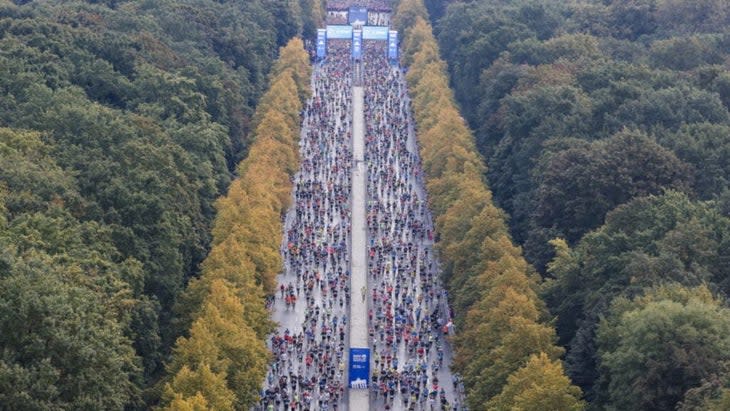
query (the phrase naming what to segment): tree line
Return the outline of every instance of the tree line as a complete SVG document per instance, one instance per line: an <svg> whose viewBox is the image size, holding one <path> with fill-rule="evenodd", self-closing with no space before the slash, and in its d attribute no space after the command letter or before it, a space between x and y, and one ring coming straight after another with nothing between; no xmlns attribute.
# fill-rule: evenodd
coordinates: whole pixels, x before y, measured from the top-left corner
<svg viewBox="0 0 730 411"><path fill-rule="evenodd" d="M727 68L730 46L730 4L712 0L575 1L563 2L535 0L487 1L452 1L435 24L441 54L445 58L456 99L476 137L478 149L490 166L486 172L497 204L509 214L509 230L546 282L538 291L555 317L560 345L566 349L565 364L568 375L583 390L590 409L681 410L723 409L728 403L727 305L730 252L730 156L730 79Z"/></svg>
<svg viewBox="0 0 730 411"><path fill-rule="evenodd" d="M248 315L266 316L256 303L245 304L222 295L216 304L190 292L180 299L190 278L198 278L214 237L224 239L219 233L213 233L216 199L226 192L240 160L250 155L267 156L271 150L250 147L251 132L262 123L275 123L271 130L280 130L279 117L258 118L253 112L257 104L280 105L274 96L263 98L279 48L301 32L313 37L322 15L316 0L247 0L221 2L209 0L28 2L2 0L0 8L0 274L0 408L17 410L148 409L161 395L160 382L176 339L190 328L200 311L212 316L232 315L242 303ZM264 244L258 256L248 251L260 285L272 282L269 239L257 232L250 235ZM208 376L190 374L187 378L213 378L221 363L214 363ZM261 336L268 322L262 321L255 331ZM258 298L257 284L247 299ZM278 80L279 88L289 89L285 80ZM272 213L255 209L266 218Z"/></svg>
<svg viewBox="0 0 730 411"><path fill-rule="evenodd" d="M453 369L462 375L469 409L580 410L586 406L581 399L581 390L572 384L565 374L560 359L564 350L557 345L557 336L545 305L538 296L541 283L540 278L523 257L520 248L514 245L510 237L503 212L495 206L484 176L486 166L476 147L474 137L460 114L449 85L446 63L440 57L440 51L428 20L428 13L422 0L400 0L392 23L403 35L403 63L407 68L407 80L411 96L430 207L434 213L439 240L437 244L445 281L456 316L455 356Z"/></svg>
<svg viewBox="0 0 730 411"><path fill-rule="evenodd" d="M192 321L188 334L177 340L172 361L167 368L170 377L163 387L162 400L168 410L195 409L246 410L255 404L268 367L269 354L265 341L274 326L269 318L265 297L275 292L276 276L283 268L280 250L283 217L291 202L291 178L298 168L298 141L300 133L300 113L308 95L311 72L308 55L300 39L293 39L283 48L273 70L269 90L262 96L254 118L255 126L249 154L238 166L239 177L232 182L226 195L217 201L211 251L203 263L201 276L190 283L182 298L182 316Z"/></svg>

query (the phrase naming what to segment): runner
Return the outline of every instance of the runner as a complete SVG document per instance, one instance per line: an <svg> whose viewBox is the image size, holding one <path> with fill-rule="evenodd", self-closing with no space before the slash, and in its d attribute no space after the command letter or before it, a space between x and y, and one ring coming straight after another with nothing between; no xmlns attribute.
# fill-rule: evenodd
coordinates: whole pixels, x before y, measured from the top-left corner
<svg viewBox="0 0 730 411"><path fill-rule="evenodd" d="M460 410L462 401L454 388L460 380L449 373L451 351L446 337L454 332L446 292L441 288L433 245L433 221L428 208L404 75L401 70L388 62L383 42L365 41L363 64L365 99L365 164L367 171L367 250L368 286L360 289L360 298L368 303L367 322L371 352L370 409L378 410ZM349 41L329 40L327 59L315 66L312 81L313 94L302 112L302 132L299 144L300 168L293 179L292 206L286 216L281 250L285 263L285 272L278 277L279 291L269 299L273 318L280 326L268 341L274 357L257 407L262 410L345 410L349 340L350 268L352 137L352 67Z"/></svg>

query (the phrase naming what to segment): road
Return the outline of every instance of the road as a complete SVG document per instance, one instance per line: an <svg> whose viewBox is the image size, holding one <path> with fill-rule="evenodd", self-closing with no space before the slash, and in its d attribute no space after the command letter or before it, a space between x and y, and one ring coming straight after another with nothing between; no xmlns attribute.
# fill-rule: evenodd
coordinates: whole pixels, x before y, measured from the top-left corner
<svg viewBox="0 0 730 411"><path fill-rule="evenodd" d="M278 277L280 289L271 305L271 316L279 324L269 343L274 355L258 410L290 410L292 402L301 404L301 410L463 410L450 374L451 350L443 329L450 319L446 293L441 286L438 261L433 242L433 222L428 207L414 127L403 73L384 59L384 50L367 48L363 67L352 66L344 43L338 53L331 53L326 62L315 67L312 83L313 95L304 111L300 144L300 169L294 177L293 206L287 211L281 251L285 262L284 271ZM371 348L370 389L347 389L349 348Z"/></svg>
<svg viewBox="0 0 730 411"><path fill-rule="evenodd" d="M353 123L352 144L353 150L352 189L351 274L351 289L353 293L350 310L350 347L363 348L368 347L368 333L367 314L368 310L367 297L367 243L366 204L367 170L364 160L365 147L364 126L364 88L356 85L353 89ZM369 410L369 391L365 389L349 389L349 410Z"/></svg>

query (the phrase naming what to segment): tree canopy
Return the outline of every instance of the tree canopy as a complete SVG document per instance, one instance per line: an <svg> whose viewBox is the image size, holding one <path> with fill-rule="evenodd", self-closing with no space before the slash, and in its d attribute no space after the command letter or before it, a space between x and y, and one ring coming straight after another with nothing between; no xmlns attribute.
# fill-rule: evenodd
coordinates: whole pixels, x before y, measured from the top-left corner
<svg viewBox="0 0 730 411"><path fill-rule="evenodd" d="M2 195L0 226L0 345L0 403L12 409L149 409L158 396L156 390L175 341L194 320L176 309L189 280L200 277L201 265L211 247L216 200L227 190L236 172L236 164L250 152L256 125L254 110L270 82L270 72L290 71L289 80L277 82L296 96L284 116L295 120L300 97L306 95L307 59L290 54L288 61L275 66L279 48L322 17L299 12L306 1L220 1L202 0L129 1L73 1L57 2L0 1L0 191ZM260 301L263 292L254 280L250 289L233 291L250 300L245 311L254 321L267 317ZM277 264L260 262L261 282ZM197 371L178 382L214 378ZM262 320L255 333L264 333L269 322ZM217 255L239 252L232 246ZM265 213L256 211L250 218L256 219ZM190 406L201 405L196 396Z"/></svg>
<svg viewBox="0 0 730 411"><path fill-rule="evenodd" d="M559 342L566 350L565 369L569 377L582 388L592 409L670 409L682 406L686 409L708 409L721 403L728 382L723 370L685 381L686 385L671 386L673 376L661 373L653 383L675 393L670 397L643 402L620 397L619 390L640 387L639 381L624 378L621 388L610 388L614 373L647 371L618 361L616 356L598 354L603 349L597 335L616 298L633 299L662 284L672 281L691 288L704 284L716 295L727 296L727 206L729 197L727 151L730 110L727 85L730 6L723 1L655 0L637 1L459 0L446 3L444 12L432 16L440 53L432 53L433 46L421 47L422 54L431 56L429 64L443 56L447 66L432 64L423 76L429 90L438 87L433 73L448 72L449 78L440 82L454 87L453 97L475 135L476 147L490 167L475 172L489 181L495 206L503 209L516 244L547 283L538 289L555 321ZM461 205L445 226L459 234L460 256L449 261L456 247L443 248L447 278L456 278L466 292L451 290L456 311L475 305L486 282L475 280L488 264L477 251L482 244L471 234L495 229L485 216L463 225L453 224L454 215L473 215L484 199L465 189L453 179L433 187L432 193L466 194L473 209ZM410 74L421 69L410 50L423 43L423 27L412 28L413 46L405 38L403 47ZM420 93L441 107L450 99L429 91ZM440 118L429 111L418 128L428 128ZM492 322L493 316L481 315L461 326ZM432 199L435 210L446 209L439 199ZM418 113L419 91L415 91L414 107ZM482 264L469 267L471 257ZM691 310L683 305L676 312Z"/></svg>

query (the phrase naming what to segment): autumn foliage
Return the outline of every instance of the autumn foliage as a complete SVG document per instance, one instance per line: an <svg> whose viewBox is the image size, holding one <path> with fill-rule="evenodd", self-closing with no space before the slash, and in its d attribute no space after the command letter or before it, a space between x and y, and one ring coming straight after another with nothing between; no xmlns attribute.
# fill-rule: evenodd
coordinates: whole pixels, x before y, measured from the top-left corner
<svg viewBox="0 0 730 411"><path fill-rule="evenodd" d="M304 100L308 97L311 71L307 54L300 39L294 39L281 49L279 60L273 68L269 91L261 98L254 120L254 139L247 157L238 166L239 177L233 181L227 194L215 203L218 213L214 224L212 249L203 264L202 276L191 281L180 305L180 314L191 322L189 335L178 339L168 371L171 376L164 386L162 396L164 406L169 410L188 409L245 410L255 403L268 366L268 353L264 338L273 329L265 305L265 296L274 291L276 276L283 268L279 251L282 229L282 216L289 205L291 194L290 178L298 167L297 143L300 132L299 117Z"/></svg>
<svg viewBox="0 0 730 411"><path fill-rule="evenodd" d="M473 135L460 115L449 86L445 63L439 58L439 50L421 0L402 0L395 19L405 32L403 45L403 63L408 66L407 80L412 97L412 102L430 205L436 217L436 227L440 240L437 245L443 265L444 277L456 314L457 334L454 340L456 348L454 367L464 378L468 404L471 409L537 409L546 404L560 404L561 409L583 409L580 389L571 385L559 361L564 349L556 345L556 333L543 303L536 294L540 279L523 257L520 248L513 244L506 225L504 213L493 204L492 195L483 177L487 168L476 147Z"/></svg>

